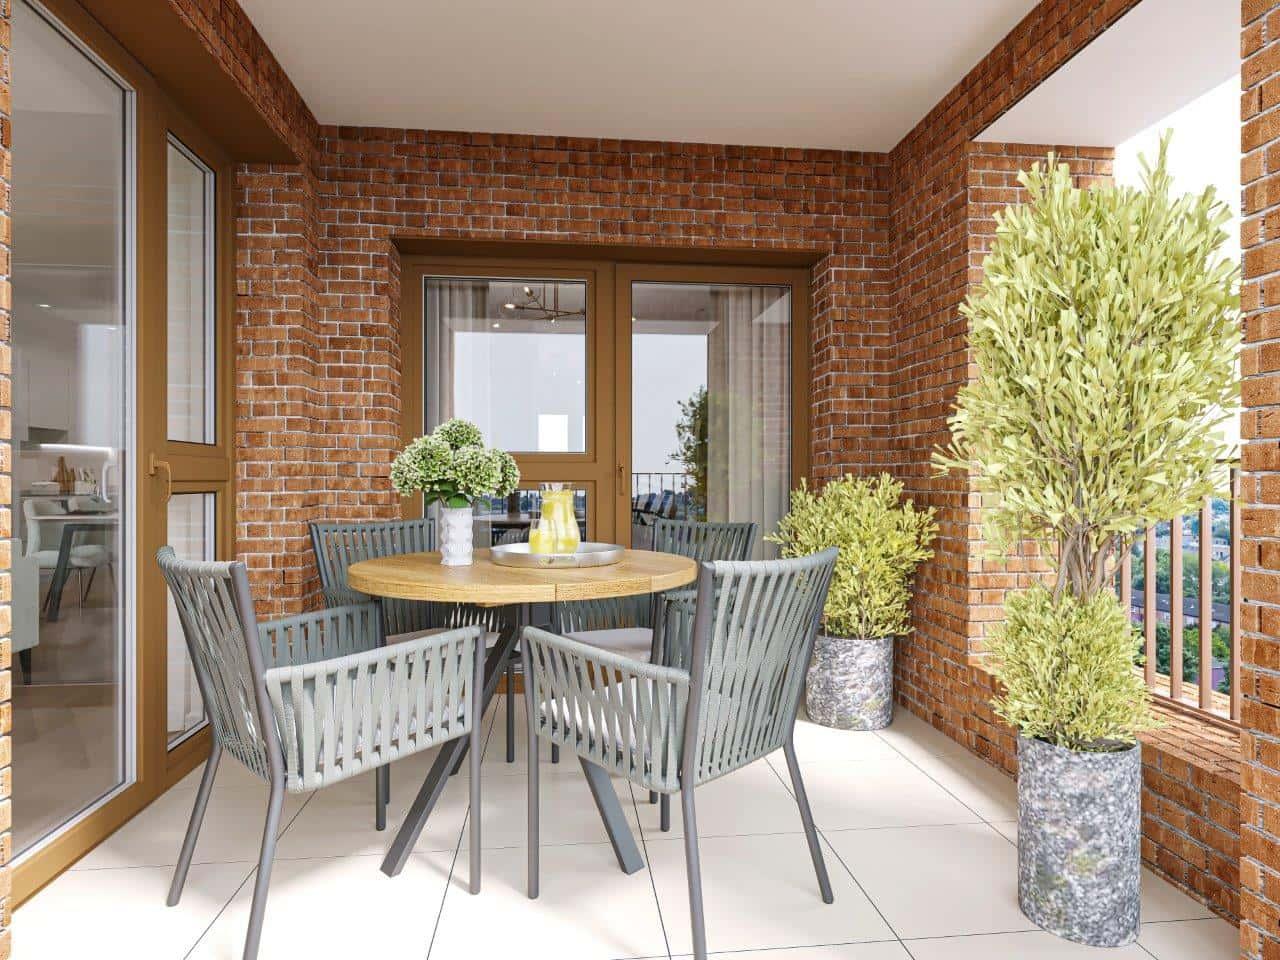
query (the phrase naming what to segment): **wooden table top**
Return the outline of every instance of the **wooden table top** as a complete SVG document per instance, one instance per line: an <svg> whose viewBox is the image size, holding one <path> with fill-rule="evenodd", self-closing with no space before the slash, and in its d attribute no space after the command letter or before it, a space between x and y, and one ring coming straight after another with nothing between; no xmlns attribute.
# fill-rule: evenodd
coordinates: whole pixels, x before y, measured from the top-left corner
<svg viewBox="0 0 1280 960"><path fill-rule="evenodd" d="M692 559L672 554L628 549L619 563L607 566L572 569L543 569L500 566L492 562L489 549L476 549L471 566L441 566L439 552L407 554L356 562L347 569L349 587L370 595L403 599L493 605L548 602L642 595L684 586L696 580L697 566Z"/></svg>

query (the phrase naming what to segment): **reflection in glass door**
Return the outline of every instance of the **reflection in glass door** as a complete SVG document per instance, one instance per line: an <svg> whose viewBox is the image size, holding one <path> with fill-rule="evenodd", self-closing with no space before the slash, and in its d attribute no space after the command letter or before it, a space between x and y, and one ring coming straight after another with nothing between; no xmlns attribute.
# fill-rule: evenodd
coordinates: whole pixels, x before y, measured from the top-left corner
<svg viewBox="0 0 1280 960"><path fill-rule="evenodd" d="M762 535L773 531L788 505L792 468L791 364L792 300L790 286L669 282L634 282L631 286L631 333L632 545L649 545L653 520L660 517L718 521L756 521ZM757 541L757 556L772 556L772 545Z"/></svg>
<svg viewBox="0 0 1280 960"><path fill-rule="evenodd" d="M21 855L133 778L132 684L131 515L129 373L130 284L125 250L131 236L129 183L133 95L33 7L20 1L13 8L14 123L23 133L15 139L13 162L13 489L16 523L12 547L13 647L21 667L13 702L13 828L15 852Z"/></svg>
<svg viewBox="0 0 1280 960"><path fill-rule="evenodd" d="M613 436L597 427L612 423L612 408L602 417L592 408L597 399L593 378L613 339L600 330L595 307L595 271L586 269L481 277L464 270L436 273L428 266L422 278L423 429L428 430L455 416L476 422L487 442L513 453L522 469L522 489L502 500L485 501L477 505L476 543L523 540L539 512L541 482L562 482L575 488L575 505L584 537L612 537L614 516L606 497L614 488ZM604 492L606 510L597 510L599 490Z"/></svg>

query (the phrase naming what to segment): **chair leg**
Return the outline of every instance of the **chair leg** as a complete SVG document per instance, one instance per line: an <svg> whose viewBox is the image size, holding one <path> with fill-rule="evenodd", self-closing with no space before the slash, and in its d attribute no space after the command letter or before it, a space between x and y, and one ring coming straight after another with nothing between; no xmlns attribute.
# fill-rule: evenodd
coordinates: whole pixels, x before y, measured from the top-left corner
<svg viewBox="0 0 1280 960"><path fill-rule="evenodd" d="M649 791L649 801L650 805L659 803L659 794L655 791Z"/></svg>
<svg viewBox="0 0 1280 960"><path fill-rule="evenodd" d="M515 694L514 690L515 672L515 666L514 659L508 661L506 676L506 763L515 763Z"/></svg>
<svg viewBox="0 0 1280 960"><path fill-rule="evenodd" d="M551 763L556 764L560 763L560 755L559 746L556 744L552 744L550 750L550 757Z"/></svg>
<svg viewBox="0 0 1280 960"><path fill-rule="evenodd" d="M693 947L695 960L706 960L707 954L699 852L694 804L693 788L681 790L682 809L684 826L684 841L688 882Z"/></svg>
<svg viewBox="0 0 1280 960"><path fill-rule="evenodd" d="M92 587L96 573L97 567L92 567L90 571L87 584L83 585L82 591L81 604L86 599Z"/></svg>
<svg viewBox="0 0 1280 960"><path fill-rule="evenodd" d="M669 833L671 824L671 798L669 794L660 795L660 831Z"/></svg>
<svg viewBox="0 0 1280 960"><path fill-rule="evenodd" d="M527 896L531 899L535 899L539 896L540 856L540 816L539 747L536 731L533 724L529 724L528 737L528 755L530 759L527 772L528 805L527 840L528 851Z"/></svg>
<svg viewBox="0 0 1280 960"><path fill-rule="evenodd" d="M833 894L823 855L802 779L792 740L789 736L784 745L784 751L796 799L823 901L827 904L833 903Z"/></svg>
<svg viewBox="0 0 1280 960"><path fill-rule="evenodd" d="M30 685L32 681L32 674L33 660L31 647L19 652L18 656L22 677L22 681L24 685Z"/></svg>
<svg viewBox="0 0 1280 960"><path fill-rule="evenodd" d="M256 960L262 931L266 902L276 846L279 822L283 803L284 790L282 783L272 783L270 796L248 925L243 956L244 960Z"/></svg>
<svg viewBox="0 0 1280 960"><path fill-rule="evenodd" d="M375 830L384 831L386 827L386 813L389 799L390 779L390 772L389 763L375 769Z"/></svg>
<svg viewBox="0 0 1280 960"><path fill-rule="evenodd" d="M202 776L184 840L175 869L166 903L170 906L175 906L180 900L188 871L193 855L222 752L221 745L215 739Z"/></svg>
<svg viewBox="0 0 1280 960"><path fill-rule="evenodd" d="M469 869L470 894L479 894L481 887L481 821L482 817L481 796L481 767L482 753L480 739L482 725L477 717L470 734L469 776L470 780L470 836Z"/></svg>

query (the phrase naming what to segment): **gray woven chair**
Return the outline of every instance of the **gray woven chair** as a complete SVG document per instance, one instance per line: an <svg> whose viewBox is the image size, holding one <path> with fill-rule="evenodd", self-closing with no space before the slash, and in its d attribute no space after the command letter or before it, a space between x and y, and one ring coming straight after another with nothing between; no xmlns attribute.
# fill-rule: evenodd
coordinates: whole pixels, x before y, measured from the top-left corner
<svg viewBox="0 0 1280 960"><path fill-rule="evenodd" d="M466 627L383 647L381 614L376 604L351 604L261 624L256 623L245 567L242 563L181 561L167 545L158 551L157 560L174 600L213 735L213 746L201 780L167 900L171 907L179 902L217 770L224 750L271 786L244 952L245 960L257 955L284 794L324 787L447 741L469 736L471 825L470 882L473 894L480 887L480 746L484 650L480 627Z"/></svg>
<svg viewBox="0 0 1280 960"><path fill-rule="evenodd" d="M349 587L346 572L349 565L363 560L432 550L436 547L434 521L428 518L347 524L311 522L310 532L325 602L328 607L369 602L376 599ZM476 625L484 628L486 647L493 647L503 630L511 629L503 608L484 608L466 604L435 603L393 598L381 598L385 637L393 641L433 631ZM376 779L375 825L378 830L385 830L385 811L390 791L390 770L384 767ZM508 665L508 709L514 710L514 666ZM514 762L514 732L508 731L507 762Z"/></svg>
<svg viewBox="0 0 1280 960"><path fill-rule="evenodd" d="M790 560L701 563L688 669L645 662L532 628L525 629L523 648L530 757L536 756L539 736L608 772L663 795L681 794L694 950L697 960L707 957L694 797L695 788L783 748L822 898L831 904L833 896L794 750L794 726L806 669L837 556L835 548L813 556ZM535 898L539 888L538 764L529 764L528 895Z"/></svg>
<svg viewBox="0 0 1280 960"><path fill-rule="evenodd" d="M555 632L587 644L640 659L662 662L661 654L657 650L652 629L656 598L646 595L630 597L574 601L557 604L553 626ZM757 528L754 522L716 523L682 520L656 519L653 526L653 550L689 557L698 561L736 561L749 559L754 546ZM671 591L670 596L693 596L694 590Z"/></svg>

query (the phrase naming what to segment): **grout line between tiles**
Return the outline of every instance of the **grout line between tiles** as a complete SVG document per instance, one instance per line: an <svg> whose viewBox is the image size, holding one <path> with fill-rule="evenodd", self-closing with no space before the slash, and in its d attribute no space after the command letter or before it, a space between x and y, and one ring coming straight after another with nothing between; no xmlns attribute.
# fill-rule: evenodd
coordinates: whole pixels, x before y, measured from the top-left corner
<svg viewBox="0 0 1280 960"><path fill-rule="evenodd" d="M635 784L627 783L636 820L636 825L644 858L646 869L648 873L666 949L666 956L668 960L673 956L669 937L667 933L659 896L656 887L656 883L651 856L648 850L644 827L641 821L638 807L639 803L636 797L636 789ZM645 796L646 803L649 798Z"/></svg>

